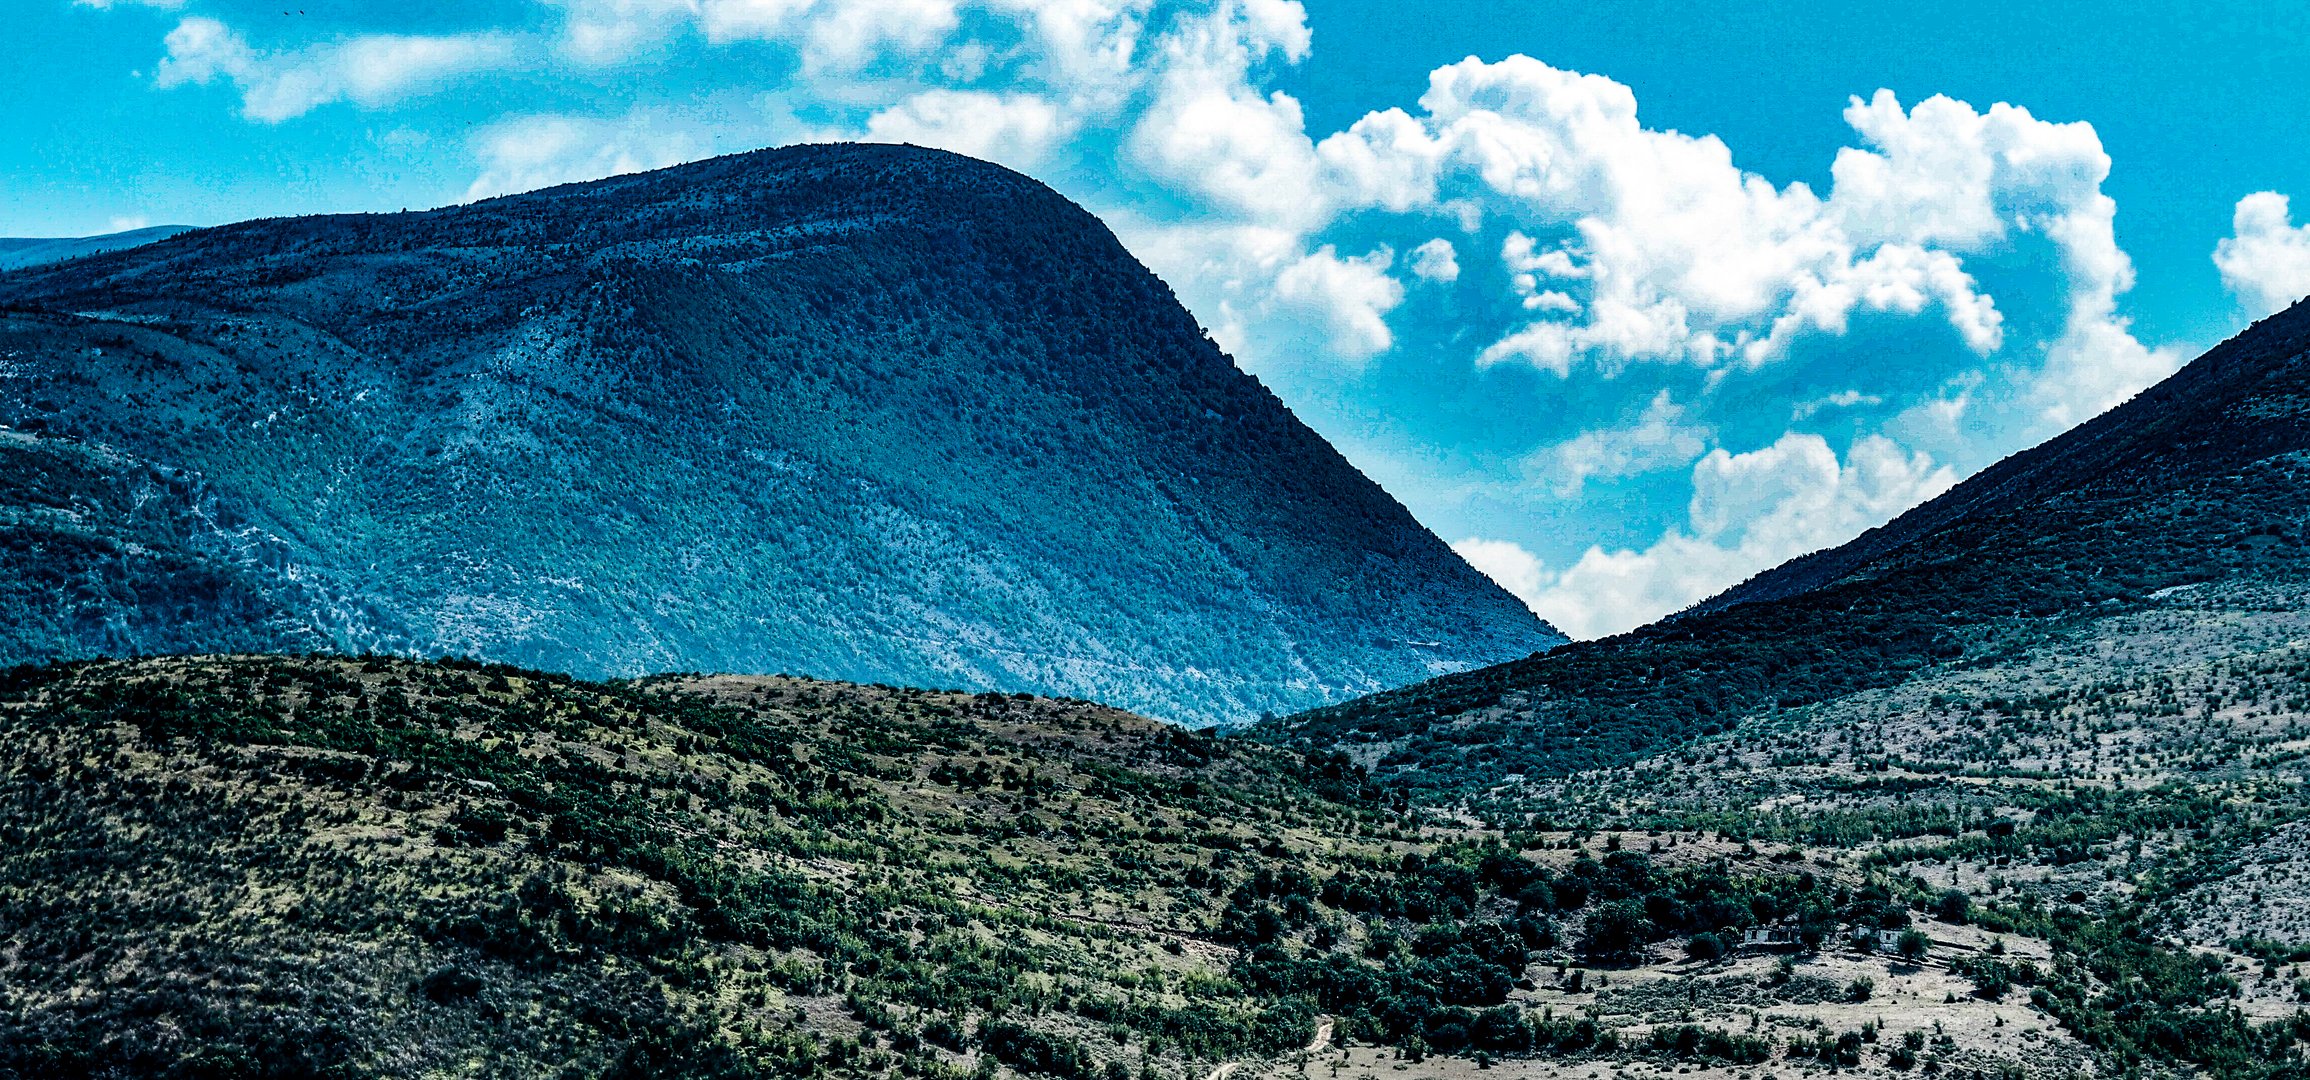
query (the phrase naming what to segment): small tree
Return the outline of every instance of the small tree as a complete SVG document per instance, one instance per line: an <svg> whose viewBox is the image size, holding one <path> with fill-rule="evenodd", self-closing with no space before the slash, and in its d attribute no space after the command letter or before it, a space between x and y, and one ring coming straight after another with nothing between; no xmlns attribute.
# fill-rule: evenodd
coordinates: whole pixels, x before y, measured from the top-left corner
<svg viewBox="0 0 2310 1080"><path fill-rule="evenodd" d="M1931 939L1919 930L1911 929L1901 932L1896 943L1896 951L1902 960L1912 963L1922 960L1930 949Z"/></svg>
<svg viewBox="0 0 2310 1080"><path fill-rule="evenodd" d="M1631 901L1621 900L1599 905L1587 918L1582 941L1582 951L1593 960L1626 961L1637 956L1646 942L1651 928L1651 922L1641 906Z"/></svg>
<svg viewBox="0 0 2310 1080"><path fill-rule="evenodd" d="M1987 1000L1998 1000L2010 989L2013 976L2012 969L2004 961L1981 956L1953 965L1953 971L1973 981L1975 985L1975 995Z"/></svg>

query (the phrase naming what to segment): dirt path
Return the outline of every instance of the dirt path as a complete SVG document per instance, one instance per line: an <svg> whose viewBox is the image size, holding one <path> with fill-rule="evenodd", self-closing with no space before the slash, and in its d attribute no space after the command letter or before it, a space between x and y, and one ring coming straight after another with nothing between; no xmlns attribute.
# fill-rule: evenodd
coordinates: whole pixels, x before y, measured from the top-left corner
<svg viewBox="0 0 2310 1080"><path fill-rule="evenodd" d="M1314 1033L1309 1043L1302 1052L1311 1054L1322 1051L1330 1044L1334 1031L1334 1019L1329 1016L1320 1016ZM1240 1068L1243 1062L1231 1061L1216 1066L1207 1076L1205 1080L1225 1080Z"/></svg>

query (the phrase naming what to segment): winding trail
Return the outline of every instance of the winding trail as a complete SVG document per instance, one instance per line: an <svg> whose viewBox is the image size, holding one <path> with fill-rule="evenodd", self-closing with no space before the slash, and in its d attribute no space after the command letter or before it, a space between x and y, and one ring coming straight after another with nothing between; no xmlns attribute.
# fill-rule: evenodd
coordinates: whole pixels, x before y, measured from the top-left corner
<svg viewBox="0 0 2310 1080"><path fill-rule="evenodd" d="M1318 1017L1316 1029L1309 1043L1302 1052L1311 1054L1322 1051L1330 1044L1334 1030L1334 1019L1327 1015ZM1237 1061L1229 1061L1218 1065L1207 1075L1206 1080L1225 1080L1240 1068L1243 1062Z"/></svg>

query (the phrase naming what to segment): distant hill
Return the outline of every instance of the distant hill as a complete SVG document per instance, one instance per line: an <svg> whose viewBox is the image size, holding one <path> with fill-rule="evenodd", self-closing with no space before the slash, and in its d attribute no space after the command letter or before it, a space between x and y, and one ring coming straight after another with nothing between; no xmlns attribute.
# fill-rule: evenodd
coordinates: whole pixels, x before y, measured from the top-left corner
<svg viewBox="0 0 2310 1080"><path fill-rule="evenodd" d="M363 650L470 655L596 677L670 670L802 673L855 680L1085 696L1182 721L1248 720L1528 654L1563 640L1426 530L1215 348L1165 285L1130 257L1096 219L1026 176L943 152L891 146L812 146L754 153L429 212L254 221L0 276L0 585L0 661L226 649Z"/></svg>
<svg viewBox="0 0 2310 1080"><path fill-rule="evenodd" d="M156 242L192 230L192 226L166 225L141 228L97 236L69 238L0 238L0 270L9 270L58 262L83 256L130 248Z"/></svg>

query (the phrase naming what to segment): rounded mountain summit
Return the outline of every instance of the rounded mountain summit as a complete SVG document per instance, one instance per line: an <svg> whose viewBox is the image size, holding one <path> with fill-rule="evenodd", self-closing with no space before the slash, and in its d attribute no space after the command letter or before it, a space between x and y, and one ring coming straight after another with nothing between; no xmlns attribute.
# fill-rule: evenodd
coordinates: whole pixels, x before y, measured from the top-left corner
<svg viewBox="0 0 2310 1080"><path fill-rule="evenodd" d="M989 163L909 146L826 145L762 151L426 212L255 220L0 276L0 663L136 653L309 650L454 653L595 677L677 670L760 672L1087 697L1189 723L1293 710L1547 649L1565 639L1459 558L1216 348L1166 287L1095 218L1037 182Z"/></svg>

